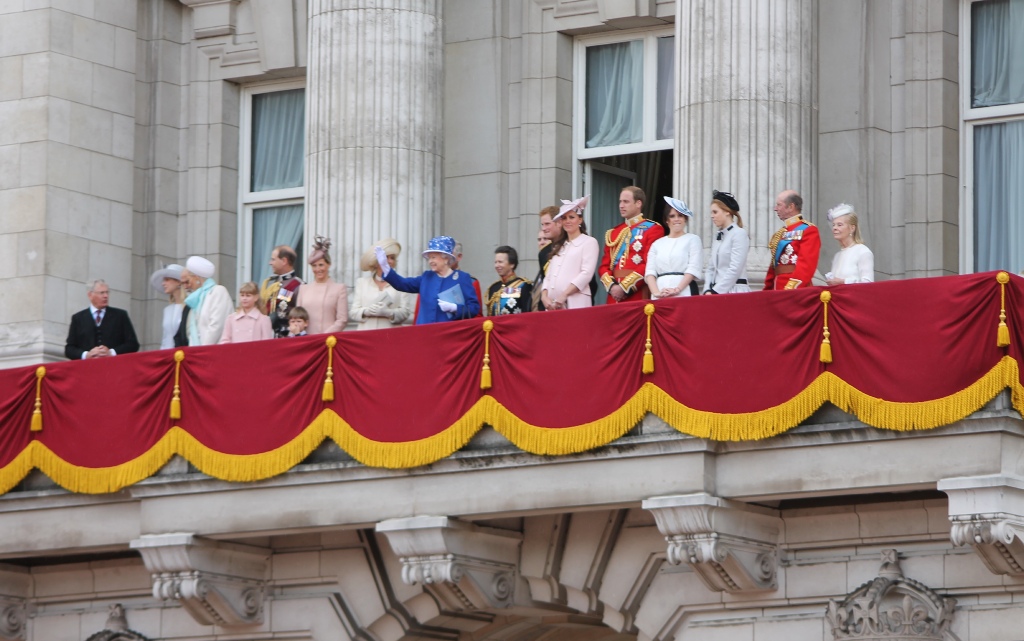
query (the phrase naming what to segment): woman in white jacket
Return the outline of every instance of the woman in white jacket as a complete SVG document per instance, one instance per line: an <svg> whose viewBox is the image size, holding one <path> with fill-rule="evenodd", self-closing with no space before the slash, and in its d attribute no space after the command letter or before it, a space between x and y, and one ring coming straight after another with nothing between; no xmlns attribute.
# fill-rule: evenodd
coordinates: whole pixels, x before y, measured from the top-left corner
<svg viewBox="0 0 1024 641"><path fill-rule="evenodd" d="M711 219L716 228L715 236L711 246L711 255L705 273L703 294L719 294L749 292L747 273L747 261L750 243L748 234L743 225L738 203L731 193L714 190L711 206Z"/></svg>

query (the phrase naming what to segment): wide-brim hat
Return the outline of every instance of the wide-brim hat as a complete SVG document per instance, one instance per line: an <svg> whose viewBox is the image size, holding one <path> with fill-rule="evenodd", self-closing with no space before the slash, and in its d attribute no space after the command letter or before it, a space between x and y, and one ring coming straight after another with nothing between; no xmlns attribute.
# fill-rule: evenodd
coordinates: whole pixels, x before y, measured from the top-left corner
<svg viewBox="0 0 1024 641"><path fill-rule="evenodd" d="M150 284L158 293L163 293L162 283L165 278L169 278L180 281L182 272L184 268L180 265L176 264L171 264L154 272L150 278Z"/></svg>
<svg viewBox="0 0 1024 641"><path fill-rule="evenodd" d="M664 200L674 209L681 214L689 218L693 218L693 214L684 201L679 200L668 196L664 196Z"/></svg>
<svg viewBox="0 0 1024 641"><path fill-rule="evenodd" d="M381 247L387 256L393 254L397 256L401 253L401 246L398 241L392 238L377 241L362 254L360 260L360 267L362 271L372 271L377 266L377 262L375 254L375 247Z"/></svg>
<svg viewBox="0 0 1024 641"><path fill-rule="evenodd" d="M431 239L428 243L428 248L422 253L425 258L430 253L443 253L455 259L456 257L454 253L456 242L451 236L439 236Z"/></svg>
<svg viewBox="0 0 1024 641"><path fill-rule="evenodd" d="M589 194L575 200L561 200L562 204L559 209L559 213L552 218L556 220L571 211L579 211L585 209L589 201Z"/></svg>

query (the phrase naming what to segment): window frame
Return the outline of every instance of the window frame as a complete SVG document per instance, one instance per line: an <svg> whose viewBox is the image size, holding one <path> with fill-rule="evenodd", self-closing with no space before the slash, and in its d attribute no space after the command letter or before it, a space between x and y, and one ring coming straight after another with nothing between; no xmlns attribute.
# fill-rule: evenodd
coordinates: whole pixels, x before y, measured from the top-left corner
<svg viewBox="0 0 1024 641"><path fill-rule="evenodd" d="M306 187L305 160L303 164L303 185L298 187L258 192L251 192L252 162L252 119L253 97L257 95L306 88L306 78L268 81L244 86L241 91L239 127L240 127L239 144L238 243L238 255L236 277L239 284L252 280L254 261L252 254L253 212L259 209L278 206L302 204L304 217L305 213Z"/></svg>
<svg viewBox="0 0 1024 641"><path fill-rule="evenodd" d="M975 241L974 182L974 147L975 127L1024 120L1024 102L986 107L972 107L972 26L971 11L973 4L984 0L961 0L959 19L959 43L960 159L960 231L959 235L960 273L976 273Z"/></svg>
<svg viewBox="0 0 1024 641"><path fill-rule="evenodd" d="M578 166L580 161L609 156L631 154L670 149L674 148L674 137L657 140L657 67L658 59L657 42L658 38L675 35L674 27L670 25L664 27L635 29L598 34L577 36L574 43L574 85L573 146L574 164ZM644 40L644 64L643 138L640 142L590 148L586 147L586 51L588 47L626 42L633 40Z"/></svg>

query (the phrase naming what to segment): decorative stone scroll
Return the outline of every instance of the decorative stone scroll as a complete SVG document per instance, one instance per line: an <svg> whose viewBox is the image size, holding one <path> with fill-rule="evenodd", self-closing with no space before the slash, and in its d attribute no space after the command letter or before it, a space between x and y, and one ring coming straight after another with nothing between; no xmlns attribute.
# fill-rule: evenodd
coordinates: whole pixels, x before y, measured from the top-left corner
<svg viewBox="0 0 1024 641"><path fill-rule="evenodd" d="M131 542L131 547L139 551L147 568L152 573L154 597L162 599L176 599L199 623L207 625L234 626L258 624L262 622L266 580L268 575L270 552L263 548L220 542L202 538L192 534L145 535Z"/></svg>
<svg viewBox="0 0 1024 641"><path fill-rule="evenodd" d="M643 507L654 515L658 528L668 542L667 561L674 565L685 562L691 565L710 590L734 593L753 591L772 590L777 589L778 541L782 521L773 510L761 509L702 493L651 498L643 501Z"/></svg>
<svg viewBox="0 0 1024 641"><path fill-rule="evenodd" d="M9 641L26 638L25 631L28 614L27 605L27 599L29 595L30 577L28 570L16 566L0 565L0 640Z"/></svg>
<svg viewBox="0 0 1024 641"><path fill-rule="evenodd" d="M854 590L840 603L830 600L825 615L835 640L878 641L959 641L950 630L954 615L955 599L942 597L921 583L903 576L895 549L882 550L882 564L878 577Z"/></svg>
<svg viewBox="0 0 1024 641"><path fill-rule="evenodd" d="M996 475L992 476L946 479L939 482L938 489L949 496L949 518L951 522L951 541L956 546L972 546L990 571L996 574L1024 577L1024 477Z"/></svg>
<svg viewBox="0 0 1024 641"><path fill-rule="evenodd" d="M454 612L503 608L513 605L518 578L516 572L521 534L483 527L442 516L423 516L387 520L377 524L376 531L383 534L402 563L402 580L409 585L420 584L440 601L444 609Z"/></svg>

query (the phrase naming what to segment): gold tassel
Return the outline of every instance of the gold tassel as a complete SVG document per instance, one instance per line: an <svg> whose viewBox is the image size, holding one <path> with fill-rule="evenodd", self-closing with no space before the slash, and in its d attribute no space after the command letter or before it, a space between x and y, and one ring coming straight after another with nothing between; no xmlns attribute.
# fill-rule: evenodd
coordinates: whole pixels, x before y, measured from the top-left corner
<svg viewBox="0 0 1024 641"><path fill-rule="evenodd" d="M1007 272L1002 271L997 274L997 281L1000 285L1001 291L1001 302L1000 317L997 333L997 346L1002 347L1006 347L1010 345L1010 336L1008 327L1006 323L1005 302L1005 287L1010 279Z"/></svg>
<svg viewBox="0 0 1024 641"><path fill-rule="evenodd" d="M827 290L820 293L820 299L823 304L823 315L824 321L823 334L823 338L820 349L820 362L825 363L831 363L833 359L830 341L830 333L828 329L828 322L827 318L828 310L828 304L831 299L831 292Z"/></svg>
<svg viewBox="0 0 1024 641"><path fill-rule="evenodd" d="M170 406L170 419L177 420L181 418L180 383L180 375L181 363L184 358L184 352L177 349L174 355L175 365L175 379L172 398Z"/></svg>
<svg viewBox="0 0 1024 641"><path fill-rule="evenodd" d="M336 338L332 335L327 337L326 342L328 350L328 363L325 382L324 383L322 393L322 402L333 402L335 399L335 395L333 377L333 350L337 343Z"/></svg>
<svg viewBox="0 0 1024 641"><path fill-rule="evenodd" d="M42 431L41 391L42 380L46 373L46 369L43 365L36 369L36 395L33 413L31 418L30 431L35 432Z"/></svg>
<svg viewBox="0 0 1024 641"><path fill-rule="evenodd" d="M654 359L652 350L651 329L651 319L655 311L655 306L651 303L647 303L644 308L644 312L646 316L646 335L645 350L642 363L642 373L646 375L654 373Z"/></svg>
<svg viewBox="0 0 1024 641"><path fill-rule="evenodd" d="M481 375L480 390L489 390L492 386L492 374L490 369L489 346L489 338L494 325L492 320L489 319L484 321L482 328L485 334L485 350Z"/></svg>

